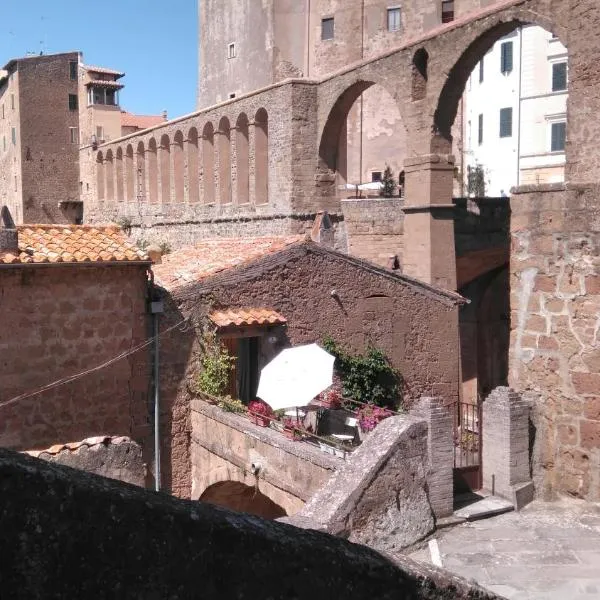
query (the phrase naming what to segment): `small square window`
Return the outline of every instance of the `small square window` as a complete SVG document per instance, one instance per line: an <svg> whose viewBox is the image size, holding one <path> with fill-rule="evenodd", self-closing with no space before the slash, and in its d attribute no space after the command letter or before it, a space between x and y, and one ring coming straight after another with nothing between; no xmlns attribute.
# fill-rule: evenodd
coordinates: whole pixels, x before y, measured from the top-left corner
<svg viewBox="0 0 600 600"><path fill-rule="evenodd" d="M454 0L442 0L441 4L442 12L442 23L448 23L454 21Z"/></svg>
<svg viewBox="0 0 600 600"><path fill-rule="evenodd" d="M509 74L513 69L513 42L505 42L501 44L501 74Z"/></svg>
<svg viewBox="0 0 600 600"><path fill-rule="evenodd" d="M70 135L70 143L75 144L79 143L79 139L78 128L74 127L70 127L69 129Z"/></svg>
<svg viewBox="0 0 600 600"><path fill-rule="evenodd" d="M334 18L332 17L330 18L326 18L322 19L321 24L321 40L329 40L334 39Z"/></svg>
<svg viewBox="0 0 600 600"><path fill-rule="evenodd" d="M500 109L500 131L499 135L501 139L502 138L512 137L512 124L513 110L511 106L507 108Z"/></svg>
<svg viewBox="0 0 600 600"><path fill-rule="evenodd" d="M566 138L566 122L551 123L551 152L562 152L565 150Z"/></svg>
<svg viewBox="0 0 600 600"><path fill-rule="evenodd" d="M228 46L228 59L232 59L236 57L236 44L234 43L229 43Z"/></svg>
<svg viewBox="0 0 600 600"><path fill-rule="evenodd" d="M77 80L78 78L78 63L75 61L70 61L69 64L69 75L71 80Z"/></svg>
<svg viewBox="0 0 600 600"><path fill-rule="evenodd" d="M387 25L388 31L393 32L400 31L401 27L401 11L399 7L394 8L387 8Z"/></svg>
<svg viewBox="0 0 600 600"><path fill-rule="evenodd" d="M552 91L565 91L567 88L567 62L562 62L560 63L554 63L552 66Z"/></svg>
<svg viewBox="0 0 600 600"><path fill-rule="evenodd" d="M69 94L68 103L69 101L69 110L74 111L78 109L78 98L76 94Z"/></svg>
<svg viewBox="0 0 600 600"><path fill-rule="evenodd" d="M373 171L371 174L371 181L374 182L381 182L382 180L382 172L380 171Z"/></svg>
<svg viewBox="0 0 600 600"><path fill-rule="evenodd" d="M234 93L230 93L229 95L229 99L234 99L236 96L236 94Z"/></svg>
<svg viewBox="0 0 600 600"><path fill-rule="evenodd" d="M478 144L481 145L483 144L483 114L479 114L478 119Z"/></svg>

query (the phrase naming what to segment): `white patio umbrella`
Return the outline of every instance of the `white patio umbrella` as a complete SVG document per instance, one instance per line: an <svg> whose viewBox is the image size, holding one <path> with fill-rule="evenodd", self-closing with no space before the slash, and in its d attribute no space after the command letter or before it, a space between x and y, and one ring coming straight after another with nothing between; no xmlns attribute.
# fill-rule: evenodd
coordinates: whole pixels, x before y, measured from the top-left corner
<svg viewBox="0 0 600 600"><path fill-rule="evenodd" d="M268 364L262 369L257 394L265 402L274 410L305 406L318 394L332 385L333 367L335 358L316 344L287 348L281 352Z"/></svg>

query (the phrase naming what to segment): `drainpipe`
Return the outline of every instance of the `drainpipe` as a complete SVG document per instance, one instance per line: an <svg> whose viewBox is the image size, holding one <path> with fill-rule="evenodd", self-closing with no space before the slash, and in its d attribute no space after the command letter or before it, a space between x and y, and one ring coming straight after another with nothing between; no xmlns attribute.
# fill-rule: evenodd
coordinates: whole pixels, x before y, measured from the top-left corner
<svg viewBox="0 0 600 600"><path fill-rule="evenodd" d="M149 273L150 281L149 286L150 312L152 316L153 334L153 376L154 398L154 452L155 474L155 490L160 492L161 486L160 447L160 380L159 357L159 315L164 312L163 302L159 297L155 290L153 273L150 269Z"/></svg>
<svg viewBox="0 0 600 600"><path fill-rule="evenodd" d="M363 134L364 114L363 110L364 106L364 100L363 93L361 93L360 100L360 128L359 151L359 182L361 182L363 177ZM361 61L364 60L364 35L365 13L365 0L361 0Z"/></svg>
<svg viewBox="0 0 600 600"><path fill-rule="evenodd" d="M520 186L520 164L521 138L522 116L522 71L523 49L523 29L521 25L519 28L519 73L518 96L518 123L517 146L517 186Z"/></svg>

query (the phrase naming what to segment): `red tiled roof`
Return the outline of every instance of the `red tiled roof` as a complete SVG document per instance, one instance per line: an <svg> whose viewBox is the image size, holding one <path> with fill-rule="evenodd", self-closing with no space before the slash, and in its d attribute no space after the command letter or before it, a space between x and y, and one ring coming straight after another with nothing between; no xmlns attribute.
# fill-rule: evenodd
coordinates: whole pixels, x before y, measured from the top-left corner
<svg viewBox="0 0 600 600"><path fill-rule="evenodd" d="M56 455L63 451L68 450L69 452L73 452L84 446L89 447L100 445L109 445L113 444L117 445L124 442L131 442L131 438L120 436L111 437L109 436L98 436L96 437L88 438L78 442L62 444L57 444L49 448L42 450L33 450L25 451L24 453L36 458L43 454Z"/></svg>
<svg viewBox="0 0 600 600"><path fill-rule="evenodd" d="M96 66L90 65L81 65L84 69L90 72L94 72L99 73L115 75L119 77L123 77L126 73L103 67Z"/></svg>
<svg viewBox="0 0 600 600"><path fill-rule="evenodd" d="M19 253L4 252L0 254L0 264L61 263L114 262L151 262L146 254L127 241L120 227L115 226L57 225L17 225Z"/></svg>
<svg viewBox="0 0 600 600"><path fill-rule="evenodd" d="M121 111L121 127L135 127L139 129L144 129L158 125L159 125L165 122L165 118L161 115L138 115L130 113L126 111Z"/></svg>
<svg viewBox="0 0 600 600"><path fill-rule="evenodd" d="M237 309L229 309L221 311L215 311L209 315L210 320L218 327L222 328L232 326L250 326L285 324L287 321L285 318L274 310L261 308L241 308Z"/></svg>
<svg viewBox="0 0 600 600"><path fill-rule="evenodd" d="M183 248L163 257L162 263L153 266L155 281L165 288L171 291L190 283L196 282L221 272L250 262L267 255L275 253L293 244L299 243L305 240L305 236L288 236L286 237L226 238L205 240L193 246Z"/></svg>

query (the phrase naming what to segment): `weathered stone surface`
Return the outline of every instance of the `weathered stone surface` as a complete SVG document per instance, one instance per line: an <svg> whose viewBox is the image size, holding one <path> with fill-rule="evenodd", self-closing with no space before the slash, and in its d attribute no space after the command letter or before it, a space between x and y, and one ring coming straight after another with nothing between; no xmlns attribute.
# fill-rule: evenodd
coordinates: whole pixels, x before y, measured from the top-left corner
<svg viewBox="0 0 600 600"><path fill-rule="evenodd" d="M53 465L0 449L0 523L3 539L0 549L0 581L2 596L15 600L44 600L54 598L142 598L146 599L229 598L315 599L320 598L375 599L420 598L432 600L454 598L492 599L497 597L440 571L421 569L404 560L402 568L372 550L324 534L295 528L188 501L183 501L57 465Z"/></svg>
<svg viewBox="0 0 600 600"><path fill-rule="evenodd" d="M371 435L331 477L325 486L311 498L299 515L299 521L290 520L291 524L312 522L311 527L318 528L385 551L394 551L409 545L426 536L434 527L434 517L427 495L426 479L428 470L427 423L415 417L399 416L389 418L379 424Z"/></svg>

